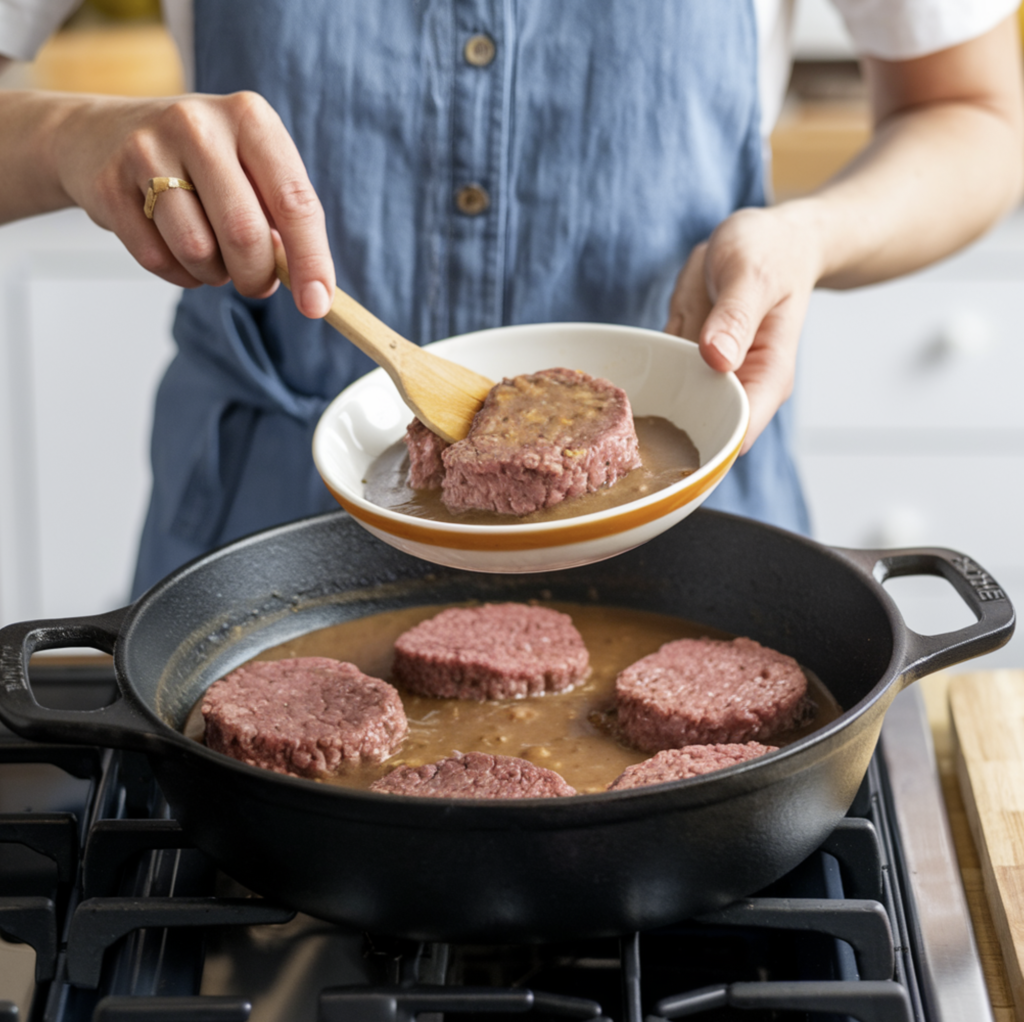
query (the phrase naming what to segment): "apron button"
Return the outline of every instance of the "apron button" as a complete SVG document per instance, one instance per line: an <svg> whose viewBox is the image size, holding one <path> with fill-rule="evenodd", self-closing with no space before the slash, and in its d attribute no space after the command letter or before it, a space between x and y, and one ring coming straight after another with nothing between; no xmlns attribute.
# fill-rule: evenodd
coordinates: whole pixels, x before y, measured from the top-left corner
<svg viewBox="0 0 1024 1022"><path fill-rule="evenodd" d="M468 216L476 216L484 212L489 206L490 201L487 191L481 186L477 184L468 184L458 190L455 197L456 206L460 212Z"/></svg>
<svg viewBox="0 0 1024 1022"><path fill-rule="evenodd" d="M478 34L471 37L466 43L464 49L464 55L467 62L475 67L485 67L492 62L496 54L496 46L492 39L485 34Z"/></svg>

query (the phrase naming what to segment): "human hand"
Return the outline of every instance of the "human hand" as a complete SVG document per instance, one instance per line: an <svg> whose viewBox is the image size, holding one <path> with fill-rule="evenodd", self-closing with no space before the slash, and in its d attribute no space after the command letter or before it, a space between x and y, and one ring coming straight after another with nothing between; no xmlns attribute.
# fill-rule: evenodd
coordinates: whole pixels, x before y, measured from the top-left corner
<svg viewBox="0 0 1024 1022"><path fill-rule="evenodd" d="M697 341L706 364L719 371L734 371L746 390L750 405L750 424L741 453L748 451L793 388L798 343L809 298L822 270L819 246L813 222L801 205L794 203L766 209L742 209L721 222L708 240L695 247L679 275L670 304L666 332Z"/></svg>
<svg viewBox="0 0 1024 1022"><path fill-rule="evenodd" d="M224 284L229 278L245 297L266 297L277 288L272 231L277 231L287 254L296 306L308 317L323 317L329 309L335 278L322 209L297 150L276 112L257 94L244 92L226 96L194 95L172 99L136 100L91 97L72 105L53 133L52 156L61 187L98 225L115 232L142 267L181 287ZM142 212L149 179L159 176L183 177L195 186L195 194L177 189L161 193L150 221Z"/></svg>

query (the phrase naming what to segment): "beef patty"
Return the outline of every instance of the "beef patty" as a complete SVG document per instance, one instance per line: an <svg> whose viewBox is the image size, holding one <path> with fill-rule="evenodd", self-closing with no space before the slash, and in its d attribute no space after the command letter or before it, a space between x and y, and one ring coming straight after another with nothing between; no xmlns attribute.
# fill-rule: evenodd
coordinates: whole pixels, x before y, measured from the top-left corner
<svg viewBox="0 0 1024 1022"><path fill-rule="evenodd" d="M334 772L345 762L381 762L394 752L408 732L407 720L398 692L387 682L365 675L355 665L320 656L248 663L214 683L205 694L201 709L205 722L206 746L255 766L309 779Z"/></svg>
<svg viewBox="0 0 1024 1022"><path fill-rule="evenodd" d="M801 724L815 708L806 697L807 681L796 660L745 637L725 642L704 637L673 641L621 671L615 685L619 728L626 739L641 751L651 752L691 745L744 742L763 739Z"/></svg>
<svg viewBox="0 0 1024 1022"><path fill-rule="evenodd" d="M432 797L488 799L542 798L575 795L576 791L557 773L520 758L476 752L464 754L457 752L437 762L417 767L400 766L372 784L369 790L386 793Z"/></svg>
<svg viewBox="0 0 1024 1022"><path fill-rule="evenodd" d="M664 750L649 759L626 768L620 776L607 787L609 791L622 790L694 777L721 769L778 750L773 746L768 746L755 742L741 744L690 745L685 747Z"/></svg>
<svg viewBox="0 0 1024 1022"><path fill-rule="evenodd" d="M442 455L449 444L422 424L418 418L414 418L408 426L403 439L407 449L409 458L408 484L411 489L437 489L441 487L444 477L444 467Z"/></svg>
<svg viewBox="0 0 1024 1022"><path fill-rule="evenodd" d="M519 698L569 690L586 677L589 670L589 654L569 615L544 607L507 603L468 608L450 608L408 630L396 639L393 676L405 689L424 696L484 700Z"/></svg>
<svg viewBox="0 0 1024 1022"><path fill-rule="evenodd" d="M575 370L557 368L503 380L490 391L466 438L446 448L411 426L406 438L410 459L409 484L413 489L436 486L438 455L444 464L441 500L450 511L485 510L503 514L525 515L610 484L641 464L631 408L626 392L607 381Z"/></svg>

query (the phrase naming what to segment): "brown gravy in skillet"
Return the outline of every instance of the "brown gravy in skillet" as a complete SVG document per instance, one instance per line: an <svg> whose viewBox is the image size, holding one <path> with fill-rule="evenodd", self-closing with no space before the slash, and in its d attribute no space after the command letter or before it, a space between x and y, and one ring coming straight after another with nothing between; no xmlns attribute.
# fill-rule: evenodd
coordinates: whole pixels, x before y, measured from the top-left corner
<svg viewBox="0 0 1024 1022"><path fill-rule="evenodd" d="M558 772L580 793L600 792L628 766L649 757L624 745L615 738L614 684L617 672L671 640L704 635L723 639L731 636L669 615L611 607L553 602L543 604L570 614L590 653L591 673L587 681L570 692L529 699L478 702L418 697L400 691L411 729L397 753L383 764L355 766L323 782L364 789L396 766L430 763L457 751L477 751L521 757ZM307 634L261 653L255 660L271 660L307 656L326 656L354 663L366 674L391 681L392 645L401 633L449 605L406 608L361 618ZM785 745L835 719L843 711L820 680L807 670L808 693L818 707L814 718L803 727L769 738L770 745ZM199 700L187 719L183 733L199 742L204 739Z"/></svg>
<svg viewBox="0 0 1024 1022"><path fill-rule="evenodd" d="M367 501L402 514L443 522L473 525L502 525L529 524L575 517L600 511L638 500L679 481L700 468L699 453L687 434L668 420L658 416L639 416L634 418L642 464L608 487L563 501L551 507L522 516L477 510L453 514L441 501L440 490L414 490L406 484L409 464L406 446L401 440L391 446L370 465L365 482L364 496Z"/></svg>

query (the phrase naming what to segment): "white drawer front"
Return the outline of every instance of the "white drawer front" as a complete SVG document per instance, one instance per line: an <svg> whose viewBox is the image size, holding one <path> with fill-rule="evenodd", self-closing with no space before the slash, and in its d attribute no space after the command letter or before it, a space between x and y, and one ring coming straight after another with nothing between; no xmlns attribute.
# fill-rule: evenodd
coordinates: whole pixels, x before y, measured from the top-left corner
<svg viewBox="0 0 1024 1022"><path fill-rule="evenodd" d="M1024 457L976 456L888 456L876 454L804 455L799 461L817 539L830 545L866 548L943 545L965 553L993 574L1017 607L1024 607L1024 531L1021 527L1021 509L1024 505ZM946 632L969 622L973 617L950 586L930 580L896 580L891 591L911 627L923 632ZM1024 630L1003 649L971 664L992 667L1024 664Z"/></svg>
<svg viewBox="0 0 1024 1022"><path fill-rule="evenodd" d="M944 280L934 276L906 280L852 292L816 292L812 298L803 336L797 409L800 426L805 429L874 427L878 428L1013 429L1024 431L1024 400L1021 395L1021 381L1024 377L1024 280Z"/></svg>
<svg viewBox="0 0 1024 1022"><path fill-rule="evenodd" d="M933 545L952 547L972 557L993 573L997 564L1024 568L1024 532L1021 511L1024 506L1024 457L976 456L932 457L816 454L802 456L799 462L816 537L829 544L850 546Z"/></svg>
<svg viewBox="0 0 1024 1022"><path fill-rule="evenodd" d="M180 291L139 268L114 235L95 226L81 210L73 209L0 227L0 476L9 484L0 488L0 621L97 613L127 602L150 487L149 438L153 399L158 381L174 350L169 332Z"/></svg>

